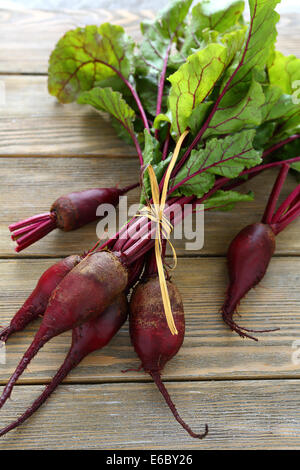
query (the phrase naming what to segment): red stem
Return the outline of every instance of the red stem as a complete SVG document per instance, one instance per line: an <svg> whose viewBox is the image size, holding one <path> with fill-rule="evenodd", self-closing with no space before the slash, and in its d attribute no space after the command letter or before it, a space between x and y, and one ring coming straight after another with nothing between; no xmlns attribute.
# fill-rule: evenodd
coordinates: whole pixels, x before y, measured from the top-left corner
<svg viewBox="0 0 300 470"><path fill-rule="evenodd" d="M168 126L168 131L164 145L163 149L162 160L164 161L167 157L169 148L170 138L170 123Z"/></svg>
<svg viewBox="0 0 300 470"><path fill-rule="evenodd" d="M263 171L267 169L283 165L284 164L290 164L295 163L300 161L300 156L294 158L277 162L273 162L263 165L259 165L250 169L242 171L238 178L242 176L249 175L253 173L258 174ZM168 191L168 195L172 194L175 190L195 176L200 174L205 171L212 166L216 165L214 164L198 171L191 175L187 177ZM223 177L224 178L219 178L216 182L218 189L222 186L231 181L233 186L230 186L230 188L235 187L236 183L231 178L227 178ZM236 185L242 184L241 182ZM244 181L247 182L247 180Z"/></svg>
<svg viewBox="0 0 300 470"><path fill-rule="evenodd" d="M16 223L12 224L9 226L9 230L12 232L16 230L24 227L30 225L47 220L50 218L48 217L52 214L49 212L47 212L45 213L33 216L29 218Z"/></svg>
<svg viewBox="0 0 300 470"><path fill-rule="evenodd" d="M208 432L208 427L206 423L205 428L205 429L204 433L200 434L198 434L194 433L190 427L186 424L180 416L166 388L161 379L160 372L150 371L150 374L158 388L165 400L173 415L178 422L188 433L191 437L195 438L202 439L206 436Z"/></svg>
<svg viewBox="0 0 300 470"><path fill-rule="evenodd" d="M278 223L285 212L299 195L300 193L300 183L293 191L285 200L278 209L272 219L271 223L274 224Z"/></svg>
<svg viewBox="0 0 300 470"><path fill-rule="evenodd" d="M22 228L16 230L12 233L11 238L14 241L22 235L26 234L26 233L30 232L35 228L39 227L41 224L42 223L38 222L31 225L28 225Z"/></svg>
<svg viewBox="0 0 300 470"><path fill-rule="evenodd" d="M276 207L283 185L285 181L290 168L290 166L286 164L283 164L281 168L278 176L276 180L271 193L262 219L262 223L269 224L270 224L275 211Z"/></svg>
<svg viewBox="0 0 300 470"><path fill-rule="evenodd" d="M265 151L263 155L263 158L267 156L280 148L285 145L299 138L300 138L300 134L296 134L276 144Z"/></svg>
<svg viewBox="0 0 300 470"><path fill-rule="evenodd" d="M144 164L142 151L137 138L134 132L130 132L131 137L135 145L139 159L141 167Z"/></svg>
<svg viewBox="0 0 300 470"><path fill-rule="evenodd" d="M159 82L157 99L156 116L158 116L161 112L162 102L164 89L167 66L170 53L173 41L174 35L172 35L167 49L163 64L162 72L161 73ZM157 128L155 131L155 136L157 140L159 132Z"/></svg>
<svg viewBox="0 0 300 470"><path fill-rule="evenodd" d="M123 195L136 188L140 186L140 183L134 183L136 184L129 185L125 187L120 190L120 195Z"/></svg>
<svg viewBox="0 0 300 470"><path fill-rule="evenodd" d="M17 246L15 249L16 252L19 252L28 247L45 236L56 228L57 228L56 221L50 216L49 219L37 225L37 227L35 223L30 231L16 240Z"/></svg>
<svg viewBox="0 0 300 470"><path fill-rule="evenodd" d="M150 133L149 123L148 122L147 117L139 97L135 89L134 88L127 79L123 76L121 72L113 66L105 62L98 59L94 59L92 62L100 63L110 68L118 75L128 88L130 91L136 103L140 113L144 126L148 131ZM135 144L141 164L143 164L143 159L140 147L138 142L134 133L130 133L131 136ZM87 64L83 64L81 65L85 65Z"/></svg>
<svg viewBox="0 0 300 470"><path fill-rule="evenodd" d="M137 241L128 238L125 240L126 248L130 249L130 253L124 253L127 257L129 264L137 260L141 256L145 254L154 244L154 240L149 239L149 235ZM228 183L232 185L226 188L226 190L245 183L249 180L238 180L233 183L232 179L223 177L218 179L212 189L202 197L197 199L192 196L185 202L187 203L193 201L193 204L199 204L203 202ZM265 170L285 164L289 164L300 161L300 157L295 157L295 158L284 161L270 163L249 169L242 172L240 176L250 175L253 177ZM137 219L132 218L127 225L121 228L119 232L112 238L103 243L98 249L99 250L109 247L114 250L113 244L118 243L118 238L132 225L133 229L136 224L140 224L142 218ZM147 218L145 217L141 228L142 230L144 222L148 227L151 222L147 222ZM174 202L181 204L182 198L174 198ZM93 250L100 244L99 240ZM124 249L124 244L121 245ZM119 251L120 246L117 246Z"/></svg>
<svg viewBox="0 0 300 470"><path fill-rule="evenodd" d="M288 212L285 217L284 217L276 224L275 225L274 229L273 229L276 235L278 234L282 231L291 223L297 218L300 216L300 205L297 204L297 208L296 210L296 206L293 210Z"/></svg>

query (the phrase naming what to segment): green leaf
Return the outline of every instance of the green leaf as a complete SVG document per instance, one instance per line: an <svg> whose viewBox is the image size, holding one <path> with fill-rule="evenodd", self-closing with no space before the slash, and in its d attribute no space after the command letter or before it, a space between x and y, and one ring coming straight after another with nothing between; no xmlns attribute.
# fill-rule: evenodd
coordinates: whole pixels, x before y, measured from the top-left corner
<svg viewBox="0 0 300 470"><path fill-rule="evenodd" d="M298 59L294 56L285 56L276 50L273 55L272 61L270 61L268 71L270 82L273 86L279 87L285 95L285 100L289 102L289 106L281 116L277 116L282 118L279 123L280 132L276 135L279 139L300 131L299 127L300 125L300 59Z"/></svg>
<svg viewBox="0 0 300 470"><path fill-rule="evenodd" d="M162 114L157 115L154 121L153 126L155 129L159 129L162 123L167 122L167 123L171 123L171 116L168 114L164 114L160 113Z"/></svg>
<svg viewBox="0 0 300 470"><path fill-rule="evenodd" d="M283 92L287 94L291 95L295 92L296 88L300 89L300 82L297 84L295 84L296 81L300 81L300 60L293 55L288 56L284 56L280 51L276 51L274 55L273 60L271 64L268 69L269 79L271 84L280 87Z"/></svg>
<svg viewBox="0 0 300 470"><path fill-rule="evenodd" d="M205 0L193 7L192 14L192 23L194 27L194 32L198 35L206 28L217 31L221 33L225 32L237 24L238 24L241 19L244 9L244 1L222 0Z"/></svg>
<svg viewBox="0 0 300 470"><path fill-rule="evenodd" d="M259 126L256 130L256 134L253 143L255 149L263 149L269 146L270 145L268 145L273 135L276 128L276 122L265 122Z"/></svg>
<svg viewBox="0 0 300 470"><path fill-rule="evenodd" d="M181 51L183 55L187 56L196 50L202 47L202 43L203 39L207 44L207 41L212 42L207 35L212 33L211 31L222 33L228 32L230 29L239 24L244 8L244 2L242 1L223 0L219 1L207 0L198 4L193 8L191 21L186 28L185 34L186 38Z"/></svg>
<svg viewBox="0 0 300 470"><path fill-rule="evenodd" d="M156 175L157 181L159 183L170 160L170 158L166 159L163 161L161 160L162 156L160 149L160 144L155 137L146 130L144 131L145 143L143 154L144 166L151 164ZM150 200L151 196L151 187L149 175L148 171L146 170L143 176L143 181L144 191L141 192L141 196L140 203L145 204L146 202L145 193Z"/></svg>
<svg viewBox="0 0 300 470"><path fill-rule="evenodd" d="M51 55L50 60L48 74L48 86L50 94L56 96L60 102L66 103L74 101L81 91L87 91L94 87L96 82L120 75L127 79L133 71L133 55L134 43L132 39L126 35L122 27L105 23L99 27L90 25L83 28L79 28L69 31L60 39Z"/></svg>
<svg viewBox="0 0 300 470"><path fill-rule="evenodd" d="M100 111L108 112L127 130L129 134L134 134L134 129L133 122L135 118L135 114L134 110L130 107L122 97L122 95L118 92L113 91L111 88L94 88L89 91L83 92L79 95L77 100L79 104L86 104L90 105L96 109Z"/></svg>
<svg viewBox="0 0 300 470"><path fill-rule="evenodd" d="M212 106L214 102L212 101L206 101L199 104L199 105L194 108L189 118L187 123L189 128L190 128L193 135L196 135L199 131Z"/></svg>
<svg viewBox="0 0 300 470"><path fill-rule="evenodd" d="M159 184L170 162L172 155L170 155L164 160L162 160L157 163L153 163L152 166L155 173L158 182ZM145 171L143 181L144 189L145 190L141 192L141 195L140 204L146 204L146 199L144 194L146 193L146 194L149 200L151 197L151 187L149 175L148 171Z"/></svg>
<svg viewBox="0 0 300 470"><path fill-rule="evenodd" d="M136 88L144 108L153 118L156 114L157 96L158 92L157 87L157 78L152 75L148 75L147 77L143 76L139 76L136 81ZM163 97L162 102L162 108L166 110L167 104L167 98L169 87L165 84Z"/></svg>
<svg viewBox="0 0 300 470"><path fill-rule="evenodd" d="M234 70L239 67L234 76L230 85L229 90L242 83L251 81L253 76L251 72L255 69L264 69L269 58L277 36L276 25L280 17L274 10L280 0L249 0L251 19L246 40L245 47L240 51L235 64L229 69L224 81L224 86L227 81Z"/></svg>
<svg viewBox="0 0 300 470"><path fill-rule="evenodd" d="M192 3L192 0L171 0L160 12L155 22L153 23L158 27L161 34L168 38L177 31L179 26L183 23L189 11L190 7ZM152 22L144 22L142 28L145 29L145 26L151 27L153 24Z"/></svg>
<svg viewBox="0 0 300 470"><path fill-rule="evenodd" d="M182 134L187 127L189 118L194 108L203 101L210 93L226 67L227 51L226 47L219 44L210 44L204 49L199 51L188 58L186 63L181 66L169 79L172 85L169 96L169 106L172 117L172 127L178 135Z"/></svg>
<svg viewBox="0 0 300 470"><path fill-rule="evenodd" d="M161 160L162 155L160 151L160 142L152 135L146 130L144 132L145 140L145 144L144 148L143 155L144 164L146 165L150 164L153 165L159 163Z"/></svg>
<svg viewBox="0 0 300 470"><path fill-rule="evenodd" d="M298 157L300 156L300 139L296 139L282 147L271 155L273 161L278 161L285 160L293 158ZM300 172L300 162L296 162L296 163L291 164L291 168L297 171L298 172Z"/></svg>
<svg viewBox="0 0 300 470"><path fill-rule="evenodd" d="M243 202L252 202L254 199L254 193L251 191L246 194L238 193L240 192L234 191L229 190L227 191L219 190L204 202L205 209L214 209L222 211L228 211L234 208L236 203Z"/></svg>
<svg viewBox="0 0 300 470"><path fill-rule="evenodd" d="M129 145L132 145L132 139L130 135L124 127L119 121L113 118L111 120L111 124L115 131L118 137Z"/></svg>
<svg viewBox="0 0 300 470"><path fill-rule="evenodd" d="M265 102L261 108L262 114L262 121L266 121L277 120L287 115L295 109L292 96L282 93L281 87L273 86L264 87Z"/></svg>
<svg viewBox="0 0 300 470"><path fill-rule="evenodd" d="M261 109L265 102L265 96L261 85L253 80L249 88L243 86L237 87L226 94L210 122L208 128L204 134L204 138L214 135L223 134L227 134L239 131L246 128L251 128L255 126L259 126L262 122L262 109Z"/></svg>
<svg viewBox="0 0 300 470"><path fill-rule="evenodd" d="M149 75L149 72L154 75L160 75L163 68L164 61L171 44L176 41L177 35L188 13L192 0L173 0L168 4L166 8L161 11L156 19L152 21L145 21L141 24L141 28L144 38L144 39L140 47L140 53L138 56L138 62L140 71L145 75Z"/></svg>
<svg viewBox="0 0 300 470"><path fill-rule="evenodd" d="M192 176L197 172L202 171L188 180L173 193L174 196L179 194L190 195L194 195L201 198L207 191L213 187L215 180L215 175L219 175L228 178L235 178L246 168L250 168L257 165L261 162L261 151L258 151L253 148L253 142L255 134L255 129L234 134L223 139L214 138L208 141L204 149L197 150L193 150L189 158L171 183L171 187L173 187L188 177Z"/></svg>

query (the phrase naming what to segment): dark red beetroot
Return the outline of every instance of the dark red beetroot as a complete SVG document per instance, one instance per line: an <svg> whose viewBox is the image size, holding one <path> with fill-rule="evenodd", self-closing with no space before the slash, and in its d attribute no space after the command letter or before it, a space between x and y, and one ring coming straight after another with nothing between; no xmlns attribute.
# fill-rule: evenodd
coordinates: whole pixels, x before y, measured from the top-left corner
<svg viewBox="0 0 300 470"><path fill-rule="evenodd" d="M247 293L250 289L254 287L261 281L265 274L275 250L275 236L300 215L300 205L299 201L300 193L300 185L291 193L275 212L279 196L283 185L289 170L289 165L283 164L275 183L268 201L266 209L261 222L247 226L234 238L230 245L227 256L227 261L229 277L229 285L225 301L222 308L222 316L224 321L228 324L232 331L236 332L242 337L247 337L256 340L258 340L247 333L256 331L238 326L233 320L233 316L240 301ZM257 331L256 332L266 332L271 330Z"/></svg>
<svg viewBox="0 0 300 470"><path fill-rule="evenodd" d="M72 336L72 344L63 364L50 383L46 387L42 393L34 402L27 411L14 422L0 430L0 437L13 429L17 427L29 418L43 404L72 369L73 369L88 355L94 351L103 348L109 342L122 326L126 320L128 311L128 303L125 295L121 294L101 315L73 329Z"/></svg>
<svg viewBox="0 0 300 470"><path fill-rule="evenodd" d="M52 292L66 275L69 272L81 261L81 257L76 255L72 255L56 263L45 271L39 280L35 288L23 305L15 315L11 321L9 326L4 329L0 334L0 340L5 342L12 333L23 330L28 324L39 316L44 314L50 297Z"/></svg>
<svg viewBox="0 0 300 470"><path fill-rule="evenodd" d="M175 418L181 425L192 437L201 438L205 437L208 431L207 425L204 434L196 434L190 428L182 419L179 415L161 379L161 372L166 364L179 350L184 340L185 326L184 312L183 305L180 294L174 283L167 281L167 285L174 319L178 334L173 336L167 324L161 294L159 279L155 277L144 282L141 282L134 290L130 303L130 333L132 343L137 354L141 360L143 369L150 374L166 401Z"/></svg>
<svg viewBox="0 0 300 470"><path fill-rule="evenodd" d="M104 204L110 204L117 207L119 201L119 197L137 186L137 184L120 189L115 187L111 188L102 188L90 189L83 191L75 192L59 197L52 205L50 212L38 215L14 224L10 225L9 229L12 233L11 238L17 242L16 252L19 252L42 238L53 230L57 228L67 232L77 229L93 221L97 220L96 212L99 205Z"/></svg>
<svg viewBox="0 0 300 470"><path fill-rule="evenodd" d="M246 295L248 291L259 283L265 274L271 259L275 250L275 236L270 226L262 223L257 223L246 227L231 242L227 255L227 259L229 278L229 285L225 302L222 308L222 315L225 322L229 325L232 330L237 332L242 337L249 337L254 339L244 331L251 331L240 327L231 319L241 299Z"/></svg>
<svg viewBox="0 0 300 470"><path fill-rule="evenodd" d="M26 352L20 362L5 388L0 399L0 406L1 408L10 395L14 385L19 377L25 369L30 361L37 353L42 346L52 338L63 332L71 329L97 316L109 306L115 298L126 289L128 278L127 270L115 255L106 251L92 253L87 256L68 273L53 292L51 296L40 327L31 345Z"/></svg>

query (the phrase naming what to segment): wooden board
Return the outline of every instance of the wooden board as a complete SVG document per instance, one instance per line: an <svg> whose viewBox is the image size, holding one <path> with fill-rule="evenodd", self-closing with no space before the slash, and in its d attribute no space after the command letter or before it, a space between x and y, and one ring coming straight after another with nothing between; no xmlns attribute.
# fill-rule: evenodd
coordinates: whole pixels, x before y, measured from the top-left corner
<svg viewBox="0 0 300 470"><path fill-rule="evenodd" d="M260 339L258 343L250 340L243 340L233 333L223 324L219 312L226 288L226 264L224 258L184 259L180 259L174 278L182 294L186 313L186 336L183 348L165 369L165 376L169 379L205 380L227 378L300 377L300 367L291 360L295 353L295 343L300 337L300 258L274 258L266 276L258 288L249 293L240 306L239 311L242 317L237 319L243 326L261 330L280 327L280 331L258 335ZM104 350L89 357L69 376L68 381L75 382L124 381L145 379L143 373L132 372L124 374L120 370L138 366L138 361L130 343L127 324ZM6 324L34 286L36 280L43 271L52 264L53 260L1 260L0 265L0 319L2 325ZM22 378L22 383L40 383L49 380L62 362L70 343L70 335L66 334L53 339L38 355ZM5 383L31 341L39 323L39 321L25 331L12 337L6 348L7 360L5 365L0 363L0 383Z"/></svg>
<svg viewBox="0 0 300 470"><path fill-rule="evenodd" d="M100 24L107 21L124 26L127 32L135 38L140 37L139 22L153 16L153 12L149 10L143 10L139 13L122 10L113 13L110 11L101 9L88 11L84 10L78 11L60 11L18 10L14 11L2 9L0 13L0 26L2 39L0 53L0 73L47 73L48 58L57 41L65 32L78 26L83 26L89 24ZM300 25L300 14L289 14L282 17L278 28L279 32L278 47L284 54L299 54L298 41L299 43Z"/></svg>
<svg viewBox="0 0 300 470"><path fill-rule="evenodd" d="M125 384L65 385L60 387L38 413L20 427L0 439L0 450L15 449L128 449L171 449L175 450L218 449L299 449L300 423L299 396L299 380L265 380L261 381L224 381L167 383L168 388L181 414L194 430L201 432L207 422L209 426L209 435L202 441L191 438L176 422L153 384ZM18 386L13 399L1 411L1 425L8 423L22 412L41 391L42 386Z"/></svg>
<svg viewBox="0 0 300 470"><path fill-rule="evenodd" d="M139 23L145 19L153 17L153 13L149 10L144 10L139 13L130 12L124 9L113 11L102 9L70 11L71 10L57 11L53 11L24 9L12 10L0 9L0 19L1 35L3 39L0 52L0 72L20 73L35 74L46 73L48 66L48 58L56 43L65 32L71 29L89 24L100 24L105 22L109 22L123 26L129 34L136 38L140 37L140 32Z"/></svg>
<svg viewBox="0 0 300 470"><path fill-rule="evenodd" d="M0 106L0 156L7 155L25 155L35 156L46 155L55 157L62 156L84 156L95 155L103 157L116 156L129 156L136 157L136 150L125 143L118 138L107 115L99 113L87 106L81 106L75 103L64 105L57 102L56 98L49 95L47 88L47 78L38 76L5 76L0 78L5 88L5 103Z"/></svg>
<svg viewBox="0 0 300 470"><path fill-rule="evenodd" d="M240 307L242 318L238 319L244 327L263 329L279 326L282 330L261 335L258 343L242 340L227 329L220 317L219 310L225 295L227 280L225 254L230 240L245 224L260 220L267 196L277 172L269 172L243 187L243 191L254 189L256 196L255 202L241 205L231 213L212 212L205 214L205 246L200 252L185 252L183 242L175 243L179 261L174 277L182 293L186 312L187 333L183 348L165 369L164 377L180 412L195 429L201 431L206 421L210 426L210 435L203 443L189 438L173 419L158 392L144 373L130 372L124 375L120 370L139 365L130 343L126 324L107 348L86 358L41 410L23 427L0 440L0 449L233 449L287 448L300 449L299 382L300 297L299 290L300 255L299 220L278 237L276 254L261 285L249 294ZM95 243L95 223L67 235L57 231L18 256L14 252L7 228L10 223L48 209L56 197L66 192L100 186L125 185L135 182L138 172L138 164L134 149L119 141L106 116L75 104L63 106L47 93L47 63L49 55L58 39L70 28L109 21L123 25L134 38L140 37L138 22L154 15L149 9L136 14L122 10L112 13L106 10L49 12L50 11L0 9L1 48L0 53L0 80L5 90L6 103L0 107L0 281L0 324L6 324L31 291L41 273L61 256L83 251ZM5 425L26 408L49 381L63 360L70 344L70 333L54 339L42 349L16 386L12 398L1 411L1 425ZM0 350L0 384L5 383L29 344L39 324L40 320L12 338L5 349ZM282 16L279 26L278 48L286 54L294 53L299 56L300 14ZM295 182L291 176L284 190L283 198L294 186ZM136 201L138 191L130 193L129 204ZM6 364L2 364L4 350L6 354Z"/></svg>

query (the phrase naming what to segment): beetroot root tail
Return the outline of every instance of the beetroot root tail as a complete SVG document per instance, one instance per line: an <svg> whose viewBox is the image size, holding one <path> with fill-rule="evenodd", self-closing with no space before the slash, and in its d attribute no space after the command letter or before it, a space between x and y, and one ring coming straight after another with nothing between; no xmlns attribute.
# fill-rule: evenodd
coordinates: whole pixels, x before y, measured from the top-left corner
<svg viewBox="0 0 300 470"><path fill-rule="evenodd" d="M5 328L0 332L0 341L4 342L5 343L11 334L15 332L15 329L10 326L9 326Z"/></svg>
<svg viewBox="0 0 300 470"><path fill-rule="evenodd" d="M15 371L12 375L9 381L5 387L0 398L0 409L4 405L6 401L10 396L12 392L14 386L18 379L24 371L30 362L37 353L50 338L49 336L40 336L38 332L33 341L31 345L25 353L23 357L17 367Z"/></svg>
<svg viewBox="0 0 300 470"><path fill-rule="evenodd" d="M239 326L232 318L233 313L231 312L228 313L227 311L223 309L222 312L222 317L224 322L229 326L232 331L236 332L239 336L243 338L248 338L258 342L258 338L248 334L249 333L255 333L260 334L278 331L281 329L279 328L261 330L251 329Z"/></svg>
<svg viewBox="0 0 300 470"><path fill-rule="evenodd" d="M173 415L179 424L187 431L190 436L194 438L201 439L205 438L208 433L208 426L206 423L204 433L200 434L196 434L183 420L180 416L166 388L161 379L160 373L156 372L150 371L150 374L158 388L165 400Z"/></svg>
<svg viewBox="0 0 300 470"><path fill-rule="evenodd" d="M81 360L74 361L72 355L69 355L64 362L52 380L45 388L41 394L23 414L13 422L8 425L0 430L0 437L19 426L34 414L43 404L49 397L68 374Z"/></svg>

